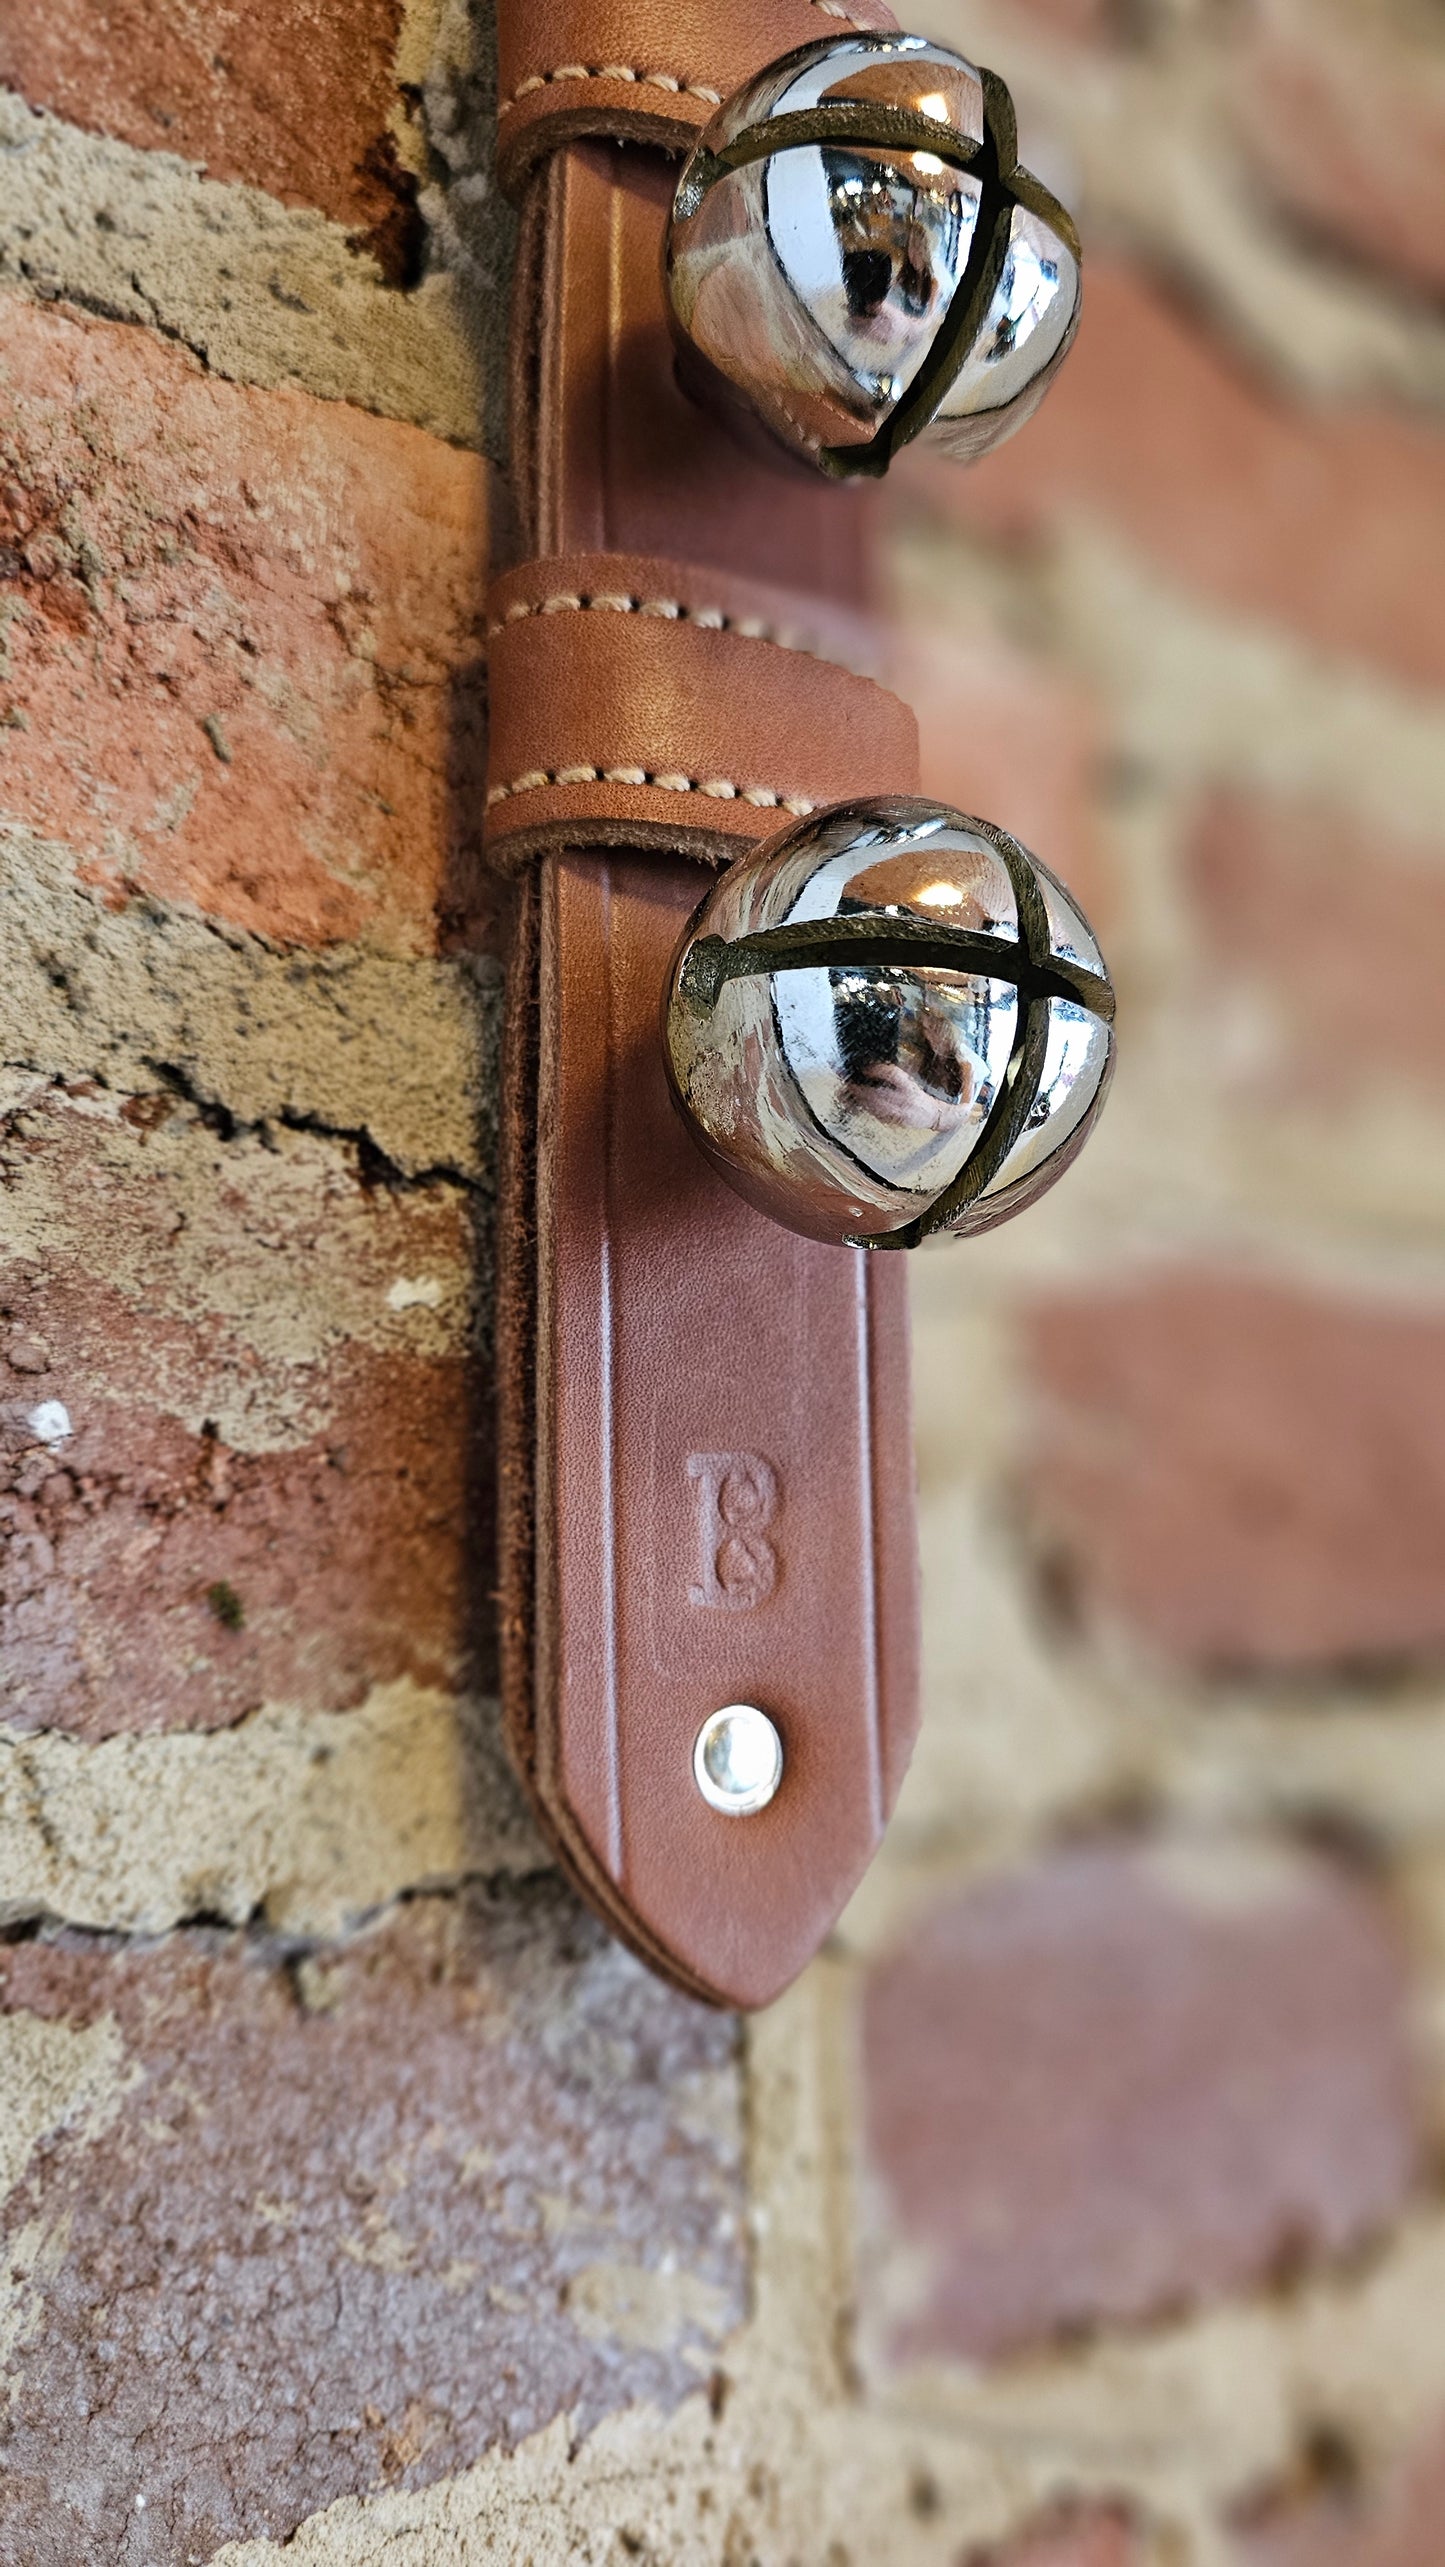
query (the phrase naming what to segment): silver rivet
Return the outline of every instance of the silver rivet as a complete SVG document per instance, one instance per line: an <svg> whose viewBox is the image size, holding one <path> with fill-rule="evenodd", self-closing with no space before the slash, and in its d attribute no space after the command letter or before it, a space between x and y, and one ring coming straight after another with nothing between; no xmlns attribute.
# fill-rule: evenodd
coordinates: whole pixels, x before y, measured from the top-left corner
<svg viewBox="0 0 1445 2567"><path fill-rule="evenodd" d="M783 1747L778 1731L767 1715L755 1706L743 1703L727 1705L710 1715L699 1730L693 1752L693 1770L699 1791L713 1809L730 1816L747 1816L763 1809L775 1795L783 1772Z"/></svg>

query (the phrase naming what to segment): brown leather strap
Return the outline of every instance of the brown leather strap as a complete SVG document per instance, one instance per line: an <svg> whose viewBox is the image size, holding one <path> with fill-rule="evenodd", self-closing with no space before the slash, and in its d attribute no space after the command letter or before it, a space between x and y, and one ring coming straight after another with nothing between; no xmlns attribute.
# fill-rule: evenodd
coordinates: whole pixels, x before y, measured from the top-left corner
<svg viewBox="0 0 1445 2567"><path fill-rule="evenodd" d="M543 1132L556 1136L543 1164L540 1434L547 1530L539 1595L540 1779L581 1869L693 1986L742 2006L767 2003L811 1957L873 1852L911 1744L913 1591L906 1340L893 1262L822 1251L745 1209L711 1175L680 1124L658 1071L658 986L698 885L686 867L578 856L547 866L542 891ZM769 1810L739 1822L708 1809L692 1779L691 1744L709 1713L740 1699L764 1706L786 1739L785 1783Z"/></svg>
<svg viewBox="0 0 1445 2567"><path fill-rule="evenodd" d="M504 1701L511 1744L567 1869L620 1935L680 1985L718 2002L755 2006L777 1993L819 1945L866 1865L897 1787L916 1725L916 1611L904 1265L794 1239L745 1207L709 1170L670 1104L656 1022L665 969L677 933L708 880L696 860L597 848L627 835L588 782L550 849L523 877L509 978L500 1241ZM643 645L651 674L622 707L677 694L675 738L709 736L721 772L740 766L728 695L710 698L696 645L788 684L822 687L832 708L846 672L697 618L713 607L856 642L867 583L867 498L750 458L676 391L661 296L659 245L672 174L660 154L587 144L561 151L534 183L517 340L522 504L538 561L498 584L491 684L497 736L519 741L537 708L517 704L542 649L558 721L557 669L599 635L609 655ZM745 1820L719 1816L695 1790L691 1747L704 1717L737 1698L758 1702L783 1732L786 1770L774 1803ZM855 736L844 746L808 725L785 745L805 762L847 755L859 788L906 790L914 783L912 728L880 689L846 678ZM662 583L694 617L544 607L547 595L587 594L597 553L630 595Z"/></svg>
<svg viewBox="0 0 1445 2567"><path fill-rule="evenodd" d="M499 172L506 191L517 195L540 158L569 141L606 136L675 151L685 148L726 97L772 58L850 28L893 29L898 21L879 0L691 0L504 0L499 12Z"/></svg>
<svg viewBox="0 0 1445 2567"><path fill-rule="evenodd" d="M593 555L525 565L499 580L489 600L491 702L487 838L492 860L508 868L545 850L580 843L679 848L717 862L813 808L873 789L880 774L911 773L917 756L914 716L895 696L809 648L793 600L728 575L641 556Z"/></svg>

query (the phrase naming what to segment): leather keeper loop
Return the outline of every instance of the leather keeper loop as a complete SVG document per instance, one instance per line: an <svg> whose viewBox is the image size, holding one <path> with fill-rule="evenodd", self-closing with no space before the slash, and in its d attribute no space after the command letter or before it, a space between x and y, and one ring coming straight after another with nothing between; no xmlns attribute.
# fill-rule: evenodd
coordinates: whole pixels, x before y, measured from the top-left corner
<svg viewBox="0 0 1445 2567"><path fill-rule="evenodd" d="M498 580L489 597L490 736L486 834L489 857L504 871L561 846L645 845L720 863L814 808L858 795L917 790L917 729L910 708L871 679L820 655L786 598L666 561L604 554L534 561ZM823 640L845 645L859 633L841 616Z"/></svg>
<svg viewBox="0 0 1445 2567"><path fill-rule="evenodd" d="M499 23L498 175L505 192L517 197L536 163L562 143L588 137L611 137L675 151L685 150L727 96L771 59L810 43L856 29L872 32L895 29L898 22L881 0L711 0L533 0L510 0Z"/></svg>

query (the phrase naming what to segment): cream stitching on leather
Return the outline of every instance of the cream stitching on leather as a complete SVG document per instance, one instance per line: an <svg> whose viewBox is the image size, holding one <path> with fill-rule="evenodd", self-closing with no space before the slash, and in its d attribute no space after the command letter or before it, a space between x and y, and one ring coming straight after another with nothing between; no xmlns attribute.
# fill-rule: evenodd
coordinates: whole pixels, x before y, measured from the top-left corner
<svg viewBox="0 0 1445 2567"><path fill-rule="evenodd" d="M721 94L706 85L682 81L679 77L663 72L644 71L629 65L607 64L595 68L577 64L564 64L544 74L528 76L520 81L515 92L498 107L498 117L507 114L523 97L554 83L607 79L656 87L673 94L694 96L713 106L721 105Z"/></svg>
<svg viewBox="0 0 1445 2567"><path fill-rule="evenodd" d="M691 622L705 629L728 631L810 657L823 658L827 656L802 636L754 617L731 617L717 607L693 608L678 600L643 598L622 593L596 593L586 596L571 592L559 592L537 601L516 600L487 624L487 639L496 638L508 626L536 615L569 612L611 612Z"/></svg>
<svg viewBox="0 0 1445 2567"><path fill-rule="evenodd" d="M804 446L815 454L822 453L822 439L811 431L779 400L777 406L780 414Z"/></svg>
<svg viewBox="0 0 1445 2567"><path fill-rule="evenodd" d="M744 787L723 778L697 779L673 772L652 772L636 767L600 768L588 765L549 771L529 771L510 782L490 787L486 799L488 809L514 796L552 786L566 786L604 782L633 786L648 786L675 793L698 793L713 799L740 799L757 808L780 808L797 817L808 815L818 806L807 797L783 795L759 786Z"/></svg>

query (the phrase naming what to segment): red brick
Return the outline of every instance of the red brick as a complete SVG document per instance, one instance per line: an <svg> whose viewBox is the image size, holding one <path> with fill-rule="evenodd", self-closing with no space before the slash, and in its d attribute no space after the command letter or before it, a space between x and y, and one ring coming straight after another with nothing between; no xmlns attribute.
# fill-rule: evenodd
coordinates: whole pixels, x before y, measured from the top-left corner
<svg viewBox="0 0 1445 2567"><path fill-rule="evenodd" d="M1263 2281L1285 2260L1348 2248L1403 2206L1416 2160L1402 1959L1375 1895L1318 1859L1103 1844L1071 1850L935 1908L905 1945L875 1968L865 2002L863 2048L867 2137L887 2233L920 2281L921 2305L895 2329L894 2354L988 2360L1082 2327L1150 2318Z"/></svg>
<svg viewBox="0 0 1445 2567"><path fill-rule="evenodd" d="M0 1952L0 2005L79 2025L113 2017L134 2079L103 2137L61 2131L41 2143L4 2216L12 2251L41 2229L49 2242L41 2274L15 2275L0 2493L0 2560L13 2567L127 2556L168 2567L265 2534L283 2544L303 2518L341 2497L429 2484L569 2414L574 2433L637 2401L669 2409L706 2377L720 2337L743 2314L744 2221L731 2024L650 1981L547 1880L504 1899L420 1900L376 1933L292 1975L282 1956L197 1932L148 1950L51 1941ZM607 2274L622 2285L622 2320L608 2325ZM629 2280L642 2322L627 2323Z"/></svg>
<svg viewBox="0 0 1445 2567"><path fill-rule="evenodd" d="M1249 989L1273 1025L1278 1042L1266 1066L1273 1094L1292 1088L1323 1100L1360 1095L1392 1075L1434 1088L1445 1071L1445 1026L1438 1000L1445 973L1445 872L1441 847L1401 840L1335 808L1218 793L1202 809L1189 851L1190 885L1205 934L1226 979ZM1365 1044L1355 1030L1362 968L1382 953L1389 956L1390 1003L1376 1012Z"/></svg>
<svg viewBox="0 0 1445 2567"><path fill-rule="evenodd" d="M1117 2513L1071 2513L984 2557L978 2553L967 2555L961 2567L1142 2567L1138 2539L1126 2520Z"/></svg>
<svg viewBox="0 0 1445 2567"><path fill-rule="evenodd" d="M85 1208L79 1231L0 1258L0 1717L17 1729L59 1728L81 1736L228 1725L266 1701L337 1711L399 1675L441 1687L489 1671L490 1407L466 1348L467 1273L473 1247L467 1198L456 1189L368 1187L351 1150L301 1143L301 1157L211 1135L193 1109L151 1097L138 1121L50 1090L42 1108L0 1127L0 1186L17 1202L22 1176ZM396 1276L424 1277L462 1310L449 1327L387 1305ZM215 1271L174 1271L178 1234L210 1220ZM288 1346L296 1304L320 1296L337 1323ZM48 1445L30 1421L58 1402L69 1430Z"/></svg>
<svg viewBox="0 0 1445 2567"><path fill-rule="evenodd" d="M1441 2567L1441 2525L1445 2518L1445 2435L1438 2435L1381 2494L1327 2492L1291 2501L1287 2498L1260 2508L1238 2534L1238 2567Z"/></svg>
<svg viewBox="0 0 1445 2567"><path fill-rule="evenodd" d="M1407 23L1387 11L1363 13L1319 0L1253 0L1244 25L1234 36L1233 110L1258 167L1286 206L1330 241L1432 292L1445 286L1445 243L1439 217L1445 186L1445 82L1438 47L1413 39Z"/></svg>
<svg viewBox="0 0 1445 2567"><path fill-rule="evenodd" d="M1041 1404L1027 1475L1035 1534L1084 1621L1119 1617L1161 1650L1208 1670L1363 1670L1437 1658L1445 1648L1445 1316L1377 1305L1357 1306L1238 1276L1170 1272L1124 1291L1037 1306L1026 1323L1028 1362Z"/></svg>
<svg viewBox="0 0 1445 2567"><path fill-rule="evenodd" d="M387 130L396 99L393 65L404 0L274 0L261 12L231 0L49 0L46 6L10 8L0 20L0 83L82 126L142 147L166 149L204 167L214 178L247 181L293 204L314 205L370 239L393 277L408 275L420 246L414 184L398 164Z"/></svg>
<svg viewBox="0 0 1445 2567"><path fill-rule="evenodd" d="M227 1726L269 1701L329 1711L352 1706L373 1686L406 1674L422 1685L450 1685L464 1672L475 1585L489 1587L487 1528L467 1502L487 1488L484 1402L460 1364L412 1362L395 1354L343 1358L325 1380L326 1428L292 1451L251 1455L124 1400L115 1377L82 1409L83 1426L59 1457L0 1422L0 1715L13 1730L60 1729L90 1738L162 1728ZM95 1290L84 1319L105 1324L113 1367L158 1353L154 1332ZM51 1336L66 1336L75 1313L47 1309ZM73 1366L24 1389L47 1398ZM13 1389L0 1362L0 1393Z"/></svg>
<svg viewBox="0 0 1445 2567"><path fill-rule="evenodd" d="M437 904L470 916L479 898L481 605L486 553L485 466L419 431L288 392L248 391L207 377L191 358L141 332L10 301L0 393L0 574L5 584L0 683L0 810L76 847L93 882L184 901L283 943L361 936L412 951L434 943Z"/></svg>
<svg viewBox="0 0 1445 2567"><path fill-rule="evenodd" d="M1206 329L1192 324L1136 272L1098 259L1090 260L1080 338L1030 429L965 474L938 460L909 462L904 479L941 513L1010 538L1030 538L1069 518L1093 519L1151 557L1166 574L1218 604L1292 628L1322 651L1371 662L1422 684L1445 683L1445 436L1421 422L1366 405L1309 411L1250 377Z"/></svg>
<svg viewBox="0 0 1445 2567"><path fill-rule="evenodd" d="M1240 2531L1237 2547L1238 2567L1377 2567L1378 2548L1377 2527L1362 2519L1358 2505L1349 2499L1323 2495L1272 2507L1256 2522ZM1437 2553L1419 2556L1418 2567L1438 2567Z"/></svg>
<svg viewBox="0 0 1445 2567"><path fill-rule="evenodd" d="M1093 809L1098 751L1098 716L1088 693L1065 673L996 639L971 643L921 613L898 630L889 676L919 718L923 792L1006 827L1077 891L1095 925L1102 928L1108 905Z"/></svg>

